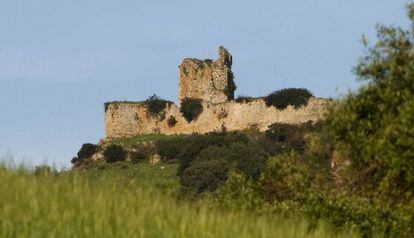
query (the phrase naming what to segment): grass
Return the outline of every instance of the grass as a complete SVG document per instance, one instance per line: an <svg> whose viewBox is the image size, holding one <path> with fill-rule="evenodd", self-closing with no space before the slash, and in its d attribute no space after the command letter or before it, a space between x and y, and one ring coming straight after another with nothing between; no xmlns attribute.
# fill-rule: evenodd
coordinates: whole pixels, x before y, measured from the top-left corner
<svg viewBox="0 0 414 238"><path fill-rule="evenodd" d="M115 139L110 140L110 143L126 146L133 146L140 143L144 142L148 142L155 141L163 139L171 139L184 136L186 135L174 135L154 134L148 134L146 135L142 135L131 137Z"/></svg>
<svg viewBox="0 0 414 238"><path fill-rule="evenodd" d="M145 163L136 165L130 164L116 164L104 169L94 169L82 172L75 171L39 176L34 176L32 172L25 169L12 169L0 168L0 237L135 237L281 237L285 238L318 237L354 237L350 234L336 234L329 227L321 225L314 230L309 231L307 222L299 219L295 221L272 217L257 216L241 211L233 212L214 209L207 202L199 203L177 199L178 185L175 165L158 165L152 166Z"/></svg>

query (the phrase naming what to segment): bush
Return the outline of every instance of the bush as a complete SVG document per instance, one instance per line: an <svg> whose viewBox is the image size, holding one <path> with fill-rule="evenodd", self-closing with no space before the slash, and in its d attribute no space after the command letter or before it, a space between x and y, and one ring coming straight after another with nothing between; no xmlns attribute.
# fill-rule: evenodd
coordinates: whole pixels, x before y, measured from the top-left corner
<svg viewBox="0 0 414 238"><path fill-rule="evenodd" d="M105 149L104 154L103 153L106 162L108 163L112 163L120 161L124 161L126 158L127 154L123 147L118 145L112 144Z"/></svg>
<svg viewBox="0 0 414 238"><path fill-rule="evenodd" d="M81 148L78 152L76 157L74 157L71 161L72 164L77 165L78 165L84 162L85 159L88 159L92 157L96 152L98 148L98 146L94 144L88 143L84 143Z"/></svg>
<svg viewBox="0 0 414 238"><path fill-rule="evenodd" d="M131 162L136 163L142 162L143 161L147 158L147 154L145 152L141 151L136 151L132 153L131 158Z"/></svg>
<svg viewBox="0 0 414 238"><path fill-rule="evenodd" d="M174 127L176 125L177 121L175 117L174 116L170 116L167 121L167 125L170 127Z"/></svg>
<svg viewBox="0 0 414 238"><path fill-rule="evenodd" d="M155 147L156 151L161 157L162 161L166 162L167 161L175 160L179 159L177 157L180 152L182 148L184 143L184 139L179 137L175 138L171 138L158 140L155 143Z"/></svg>
<svg viewBox="0 0 414 238"><path fill-rule="evenodd" d="M185 138L182 145L181 149L176 158L181 162L178 169L178 176L189 166L190 162L196 159L200 152L207 148L211 146L223 147L227 147L231 144L239 142L246 144L249 142L249 138L245 134L234 132L230 133L211 133L204 135L192 135Z"/></svg>
<svg viewBox="0 0 414 238"><path fill-rule="evenodd" d="M260 176L263 171L265 167L268 155L265 151L260 145L256 143L252 143L246 144L237 143L230 146L229 150L237 153L237 157L236 161L235 168L244 173L248 179L258 180Z"/></svg>
<svg viewBox="0 0 414 238"><path fill-rule="evenodd" d="M277 143L280 146L276 146L281 150L286 152L290 152L291 150L302 151L304 150L306 143L305 139L305 135L310 132L319 130L319 126L314 126L310 120L309 122L296 125L284 123L275 123L269 126L268 130L266 132L266 137L270 140Z"/></svg>
<svg viewBox="0 0 414 238"><path fill-rule="evenodd" d="M81 148L77 154L77 157L80 158L90 158L96 153L98 146L94 144L88 143L84 143Z"/></svg>
<svg viewBox="0 0 414 238"><path fill-rule="evenodd" d="M180 111L183 115L187 122L190 122L197 119L200 114L201 114L203 110L202 101L201 99L188 98L184 98L181 102L181 106Z"/></svg>
<svg viewBox="0 0 414 238"><path fill-rule="evenodd" d="M311 182L310 175L310 171L303 163L299 163L298 154L293 154L289 155L280 155L269 159L267 165L259 182L263 198L268 201L276 201L292 200L306 193L306 191L310 186Z"/></svg>
<svg viewBox="0 0 414 238"><path fill-rule="evenodd" d="M213 191L227 179L227 175L229 170L229 165L227 161L217 158L219 159L204 159L196 160L192 162L190 167L185 170L180 179L183 191L186 194L193 194L197 195L204 192Z"/></svg>
<svg viewBox="0 0 414 238"><path fill-rule="evenodd" d="M254 101L255 99L259 99L258 98L247 96L242 95L238 96L235 100L236 102L241 103L248 103Z"/></svg>
<svg viewBox="0 0 414 238"><path fill-rule="evenodd" d="M172 102L165 100L161 98L154 94L155 95L150 96L145 102L146 106L147 106L147 110L150 116L154 117L158 117L162 119L165 117L165 113L164 111L166 107L168 104L172 104Z"/></svg>
<svg viewBox="0 0 414 238"><path fill-rule="evenodd" d="M306 106L308 103L309 97L310 99L313 95L309 90L302 88L288 88L284 89L278 90L270 94L264 98L265 102L267 106L273 106L277 108L278 109L282 110L286 108L291 104L294 108L298 108L302 106Z"/></svg>
<svg viewBox="0 0 414 238"><path fill-rule="evenodd" d="M232 168L244 173L248 179L258 179L260 175L263 170L267 156L266 152L260 147L257 143L251 142L247 144L242 142L234 142L227 145L221 146L217 146L213 145L206 148L199 153L195 159L196 160L205 160L220 159L229 162Z"/></svg>
<svg viewBox="0 0 414 238"><path fill-rule="evenodd" d="M267 155L260 145L256 143L249 142L248 138L240 134L235 133L233 134L213 134L193 137L182 149L179 154L180 162L179 173L182 188L186 192L200 194L200 193L213 191L227 179L227 174L230 169L237 170L245 174L247 179L258 179L264 167Z"/></svg>

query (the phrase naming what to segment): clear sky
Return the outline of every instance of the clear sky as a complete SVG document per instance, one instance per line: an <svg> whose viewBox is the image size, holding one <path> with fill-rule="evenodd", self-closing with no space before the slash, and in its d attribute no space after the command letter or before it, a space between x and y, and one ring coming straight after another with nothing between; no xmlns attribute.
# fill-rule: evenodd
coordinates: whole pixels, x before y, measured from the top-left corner
<svg viewBox="0 0 414 238"><path fill-rule="evenodd" d="M210 0L206 1L190 0L60 0L0 0L0 159L12 154L17 161L25 160L35 164L46 162L69 166L71 159L84 142L95 143L104 136L104 115L103 102L113 100L143 100L154 93L169 100L177 101L178 87L178 66L184 57L216 58L217 46L224 45L233 55L237 89L236 94L259 96L284 87L306 87L319 97L334 97L358 86L351 71L357 60L364 52L359 40L363 33L370 39L375 40L375 23L381 23L408 26L404 0Z"/></svg>

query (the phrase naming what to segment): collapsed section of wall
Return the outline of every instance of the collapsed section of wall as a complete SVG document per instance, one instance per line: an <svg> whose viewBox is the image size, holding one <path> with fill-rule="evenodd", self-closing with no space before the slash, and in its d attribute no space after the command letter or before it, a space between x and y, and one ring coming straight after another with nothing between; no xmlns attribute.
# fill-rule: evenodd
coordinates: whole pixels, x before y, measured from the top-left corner
<svg viewBox="0 0 414 238"><path fill-rule="evenodd" d="M263 99L257 99L250 102L240 103L233 101L218 104L207 102L203 102L203 111L196 120L188 123L182 115L178 106L174 104L168 104L162 117L153 117L149 115L145 104L135 103L116 103L108 105L105 114L105 128L107 138L119 138L128 137L146 134L160 133L169 135L174 134L208 133L209 132L226 130L231 131L242 130L252 128L257 128L262 131L266 130L269 125L278 122L293 124L297 124L312 121L318 121L322 118L330 100L325 99L311 98L307 105L296 109L291 106L283 110L279 110L272 106L268 108ZM168 122L169 117L175 119L174 125Z"/></svg>

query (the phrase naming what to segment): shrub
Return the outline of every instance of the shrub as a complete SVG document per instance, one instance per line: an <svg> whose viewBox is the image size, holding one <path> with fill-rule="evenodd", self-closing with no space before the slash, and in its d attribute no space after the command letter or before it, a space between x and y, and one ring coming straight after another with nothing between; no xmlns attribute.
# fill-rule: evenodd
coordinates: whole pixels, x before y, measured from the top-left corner
<svg viewBox="0 0 414 238"><path fill-rule="evenodd" d="M197 195L204 192L213 191L221 184L227 179L227 175L229 170L229 166L228 162L222 159L199 159L201 160L196 160L191 163L191 166L186 169L181 176L180 181L184 193L189 194L193 194Z"/></svg>
<svg viewBox="0 0 414 238"><path fill-rule="evenodd" d="M88 143L84 143L81 148L77 154L77 157L80 158L90 158L96 153L98 146L94 144Z"/></svg>
<svg viewBox="0 0 414 238"><path fill-rule="evenodd" d="M77 165L78 165L84 162L85 159L88 159L92 157L96 152L98 148L98 146L94 144L88 143L84 143L81 148L78 152L76 157L74 157L71 161L72 164Z"/></svg>
<svg viewBox="0 0 414 238"><path fill-rule="evenodd" d="M262 176L259 182L261 190L263 194L262 196L268 201L274 201L276 200L281 201L294 199L301 195L303 195L310 186L311 179L310 178L310 171L303 163L299 163L298 156L297 154L292 154L290 155L280 155L269 159Z"/></svg>
<svg viewBox="0 0 414 238"><path fill-rule="evenodd" d="M174 116L170 116L167 121L167 125L170 127L174 127L176 125L177 121L175 117Z"/></svg>
<svg viewBox="0 0 414 238"><path fill-rule="evenodd" d="M162 120L164 116L165 118L165 113L163 113L165 109L168 104L172 104L172 102L165 100L161 98L154 94L155 95L150 96L145 102L146 106L147 106L147 110L150 116L155 117L160 117Z"/></svg>
<svg viewBox="0 0 414 238"><path fill-rule="evenodd" d="M182 148L184 143L184 139L179 137L175 138L171 138L158 140L155 143L155 147L157 154L159 154L164 162L172 160L177 160L178 158L177 157L180 152Z"/></svg>
<svg viewBox="0 0 414 238"><path fill-rule="evenodd" d="M147 154L145 152L141 151L136 151L132 153L131 158L131 162L136 163L142 162L143 161L147 158Z"/></svg>
<svg viewBox="0 0 414 238"><path fill-rule="evenodd" d="M246 144L238 143L230 146L229 150L237 154L237 156L235 168L241 171L245 174L248 179L258 180L265 167L268 155L262 147L256 143L252 143Z"/></svg>
<svg viewBox="0 0 414 238"><path fill-rule="evenodd" d="M304 106L308 104L308 100L313 96L311 92L309 90L302 88L288 88L284 89L278 90L270 94L264 98L265 102L267 106L273 106L277 108L278 109L282 110L286 108L290 105L294 106L294 108L298 108L302 106Z"/></svg>
<svg viewBox="0 0 414 238"><path fill-rule="evenodd" d="M235 100L236 102L241 103L246 103L254 101L256 99L258 98L256 98L247 96L242 95L238 96Z"/></svg>
<svg viewBox="0 0 414 238"><path fill-rule="evenodd" d="M103 153L106 162L108 163L112 163L120 161L124 161L126 158L127 154L123 147L118 145L112 144L105 149L104 154Z"/></svg>
<svg viewBox="0 0 414 238"><path fill-rule="evenodd" d="M210 146L201 151L197 156L195 160L203 160L220 159L226 161L230 163L232 167L244 173L247 178L258 179L264 167L267 155L263 149L256 143L251 142L247 144L242 142L235 142L230 144L222 146Z"/></svg>
<svg viewBox="0 0 414 238"><path fill-rule="evenodd" d="M266 132L266 137L270 140L279 144L278 148L288 153L290 150L303 151L305 147L306 143L304 136L309 132L318 130L318 127L313 125L311 121L306 123L304 123L297 125L290 124L284 123L275 123L269 126L268 130Z"/></svg>
<svg viewBox="0 0 414 238"><path fill-rule="evenodd" d="M178 169L178 176L189 166L190 162L196 159L200 152L207 148L211 146L223 147L227 147L231 144L239 142L246 144L249 142L249 138L244 134L236 132L230 133L211 133L204 135L192 135L185 138L182 145L181 149L176 158L181 162Z"/></svg>
<svg viewBox="0 0 414 238"><path fill-rule="evenodd" d="M200 114L201 114L203 110L202 101L201 99L189 98L184 98L181 102L181 106L180 111L183 115L187 122L190 122L197 119Z"/></svg>
<svg viewBox="0 0 414 238"><path fill-rule="evenodd" d="M193 140L183 148L183 151L179 153L182 158L179 169L180 182L184 192L200 194L200 193L213 191L227 179L227 174L230 169L236 169L245 174L247 179L258 179L264 167L267 155L259 145L254 143L247 143L243 138L236 134L230 135L208 135L204 137L197 137L197 141Z"/></svg>

